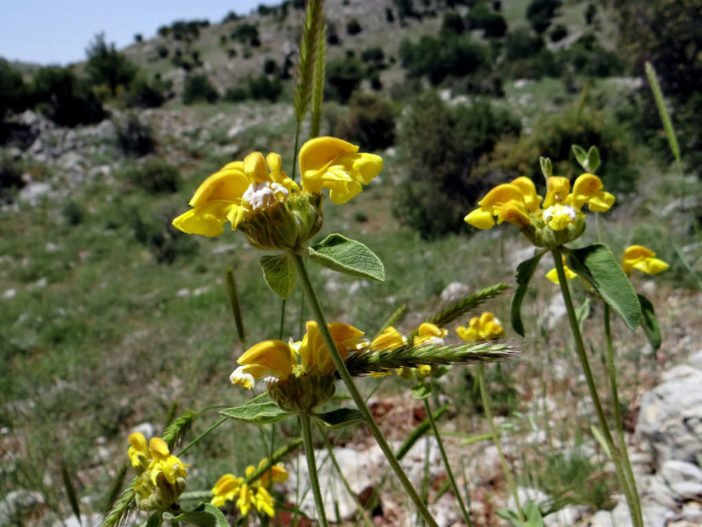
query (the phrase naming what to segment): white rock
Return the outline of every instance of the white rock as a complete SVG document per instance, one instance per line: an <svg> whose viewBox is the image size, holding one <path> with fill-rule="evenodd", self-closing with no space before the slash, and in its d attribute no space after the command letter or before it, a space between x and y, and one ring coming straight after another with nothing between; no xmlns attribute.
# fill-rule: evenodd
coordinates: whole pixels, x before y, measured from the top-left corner
<svg viewBox="0 0 702 527"><path fill-rule="evenodd" d="M48 183L42 182L31 182L20 190L17 200L22 202L26 202L32 205L36 205L41 199L47 196L51 193L51 187Z"/></svg>
<svg viewBox="0 0 702 527"><path fill-rule="evenodd" d="M544 311L539 318L539 323L548 330L554 329L560 320L565 316L567 312L565 304L559 292L558 294L552 296L547 305Z"/></svg>
<svg viewBox="0 0 702 527"><path fill-rule="evenodd" d="M15 297L17 293L17 290L13 288L5 291L4 291L3 295L2 295L4 299L10 299Z"/></svg>
<svg viewBox="0 0 702 527"><path fill-rule="evenodd" d="M697 465L677 460L668 460L663 463L660 469L659 474L670 484L674 484L680 482L688 482L688 481L700 483L702 484L702 470Z"/></svg>
<svg viewBox="0 0 702 527"><path fill-rule="evenodd" d="M22 489L9 491L0 502L0 525L15 525L15 517L20 511L44 504L45 502L43 495L39 492Z"/></svg>
<svg viewBox="0 0 702 527"><path fill-rule="evenodd" d="M441 293L440 296L441 301L445 303L453 302L457 301L470 293L470 287L466 285L456 281L455 281L448 284Z"/></svg>
<svg viewBox="0 0 702 527"><path fill-rule="evenodd" d="M131 433L139 432L142 433L147 440L155 436L156 436L156 431L155 427L152 423L148 422L142 422L132 428Z"/></svg>
<svg viewBox="0 0 702 527"><path fill-rule="evenodd" d="M666 381L643 395L636 430L642 441L648 443L659 466L669 460L679 460L696 463L698 456L702 456L702 400L702 371L684 365L676 368L666 376Z"/></svg>

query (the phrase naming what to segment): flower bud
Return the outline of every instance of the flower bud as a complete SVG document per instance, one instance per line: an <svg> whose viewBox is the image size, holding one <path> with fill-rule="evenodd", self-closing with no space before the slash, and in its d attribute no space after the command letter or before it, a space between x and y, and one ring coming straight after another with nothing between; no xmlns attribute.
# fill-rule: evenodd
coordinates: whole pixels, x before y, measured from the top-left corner
<svg viewBox="0 0 702 527"><path fill-rule="evenodd" d="M322 195L304 192L290 195L286 201L253 211L247 219L238 225L238 229L245 234L249 242L253 247L264 250L298 250L321 229L323 221L323 214L321 209Z"/></svg>
<svg viewBox="0 0 702 527"><path fill-rule="evenodd" d="M315 407L329 400L335 394L335 376L321 376L313 374L307 374L299 377L291 376L285 380L269 385L268 392L270 396L282 410L299 414L310 414Z"/></svg>

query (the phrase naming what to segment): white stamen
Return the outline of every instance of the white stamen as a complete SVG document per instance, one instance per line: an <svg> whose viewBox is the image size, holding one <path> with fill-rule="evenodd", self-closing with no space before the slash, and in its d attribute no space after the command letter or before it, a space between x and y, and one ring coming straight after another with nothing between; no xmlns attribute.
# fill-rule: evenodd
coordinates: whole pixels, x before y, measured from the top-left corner
<svg viewBox="0 0 702 527"><path fill-rule="evenodd" d="M252 184L248 187L243 196L243 199L250 205L253 210L273 205L279 201L276 194L281 194L283 199L288 195L287 189L283 186L277 183L264 181L264 182Z"/></svg>

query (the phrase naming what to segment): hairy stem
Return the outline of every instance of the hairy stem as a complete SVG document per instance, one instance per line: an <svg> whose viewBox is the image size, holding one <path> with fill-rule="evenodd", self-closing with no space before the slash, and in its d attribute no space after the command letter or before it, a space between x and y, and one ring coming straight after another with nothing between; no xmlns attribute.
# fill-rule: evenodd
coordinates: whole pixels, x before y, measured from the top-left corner
<svg viewBox="0 0 702 527"><path fill-rule="evenodd" d="M417 492L397 460L389 445L383 436L362 396L355 385L330 333L320 305L311 283L301 255L293 254L292 256L304 295L317 323L321 334L339 374L359 410L362 414L370 430L401 484L423 518L433 527L439 527Z"/></svg>
<svg viewBox="0 0 702 527"><path fill-rule="evenodd" d="M327 521L317 473L311 429L311 420L309 414L301 414L300 419L302 430L303 440L304 442L310 482L313 492L318 513L319 524L323 527L327 527Z"/></svg>

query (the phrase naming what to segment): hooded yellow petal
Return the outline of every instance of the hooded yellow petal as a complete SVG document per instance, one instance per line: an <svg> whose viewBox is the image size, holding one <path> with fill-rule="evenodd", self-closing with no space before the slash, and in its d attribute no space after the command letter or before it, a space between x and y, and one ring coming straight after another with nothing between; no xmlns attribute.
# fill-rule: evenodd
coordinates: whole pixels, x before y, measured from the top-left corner
<svg viewBox="0 0 702 527"><path fill-rule="evenodd" d="M477 203L482 209L490 211L492 214L497 215L501 206L510 201L524 202L524 197L520 188L517 186L510 184L501 184L490 190L482 200Z"/></svg>
<svg viewBox="0 0 702 527"><path fill-rule="evenodd" d="M515 179L509 183L519 188L522 193L524 202L528 211L536 211L539 207L542 198L536 192L535 186L532 180L529 178L523 176Z"/></svg>
<svg viewBox="0 0 702 527"><path fill-rule="evenodd" d="M503 221L516 225L521 228L526 228L532 223L523 202L515 201L514 200L506 203L500 208L497 221L499 224Z"/></svg>
<svg viewBox="0 0 702 527"><path fill-rule="evenodd" d="M173 220L172 225L182 231L189 234L197 234L212 237L219 236L223 231L223 225L226 220L230 221L233 229L244 219L246 209L239 202L237 198L236 202L218 201L213 201L207 202L184 213Z"/></svg>
<svg viewBox="0 0 702 527"><path fill-rule="evenodd" d="M251 183L261 183L265 181L270 181L268 167L266 160L261 152L252 152L245 157L244 162L244 170L245 174Z"/></svg>
<svg viewBox="0 0 702 527"><path fill-rule="evenodd" d="M234 371L242 370L241 373L245 373L252 376L257 379L268 376L272 376L284 381L290 374L292 369L291 354L290 349L288 344L282 341L276 340L267 340L254 345L241 355L237 361L240 365L247 367ZM232 374L232 382L235 382L233 378L235 374Z"/></svg>
<svg viewBox="0 0 702 527"><path fill-rule="evenodd" d="M656 253L646 247L639 245L633 245L625 249L622 260L622 268L628 275L633 268L648 274L656 274L664 271L669 268L668 264L662 260L655 258Z"/></svg>
<svg viewBox="0 0 702 527"><path fill-rule="evenodd" d="M334 137L319 137L307 141L301 148L299 154L299 165L301 174L311 171L317 171L322 169L331 162L344 155L353 154L357 152L359 147L348 142Z"/></svg>
<svg viewBox="0 0 702 527"><path fill-rule="evenodd" d="M492 228L495 224L494 218L492 213L488 210L481 208L477 208L464 217L464 221L469 224L479 229L486 230Z"/></svg>
<svg viewBox="0 0 702 527"><path fill-rule="evenodd" d="M196 190L189 204L193 207L201 206L213 200L221 200L230 201L242 197L250 184L250 182L243 170L243 163L239 162L235 162L227 165L222 169L208 177Z"/></svg>
<svg viewBox="0 0 702 527"><path fill-rule="evenodd" d="M553 176L548 178L547 179L547 193L542 207L545 209L557 203L564 203L570 191L570 183L568 179L569 178Z"/></svg>

